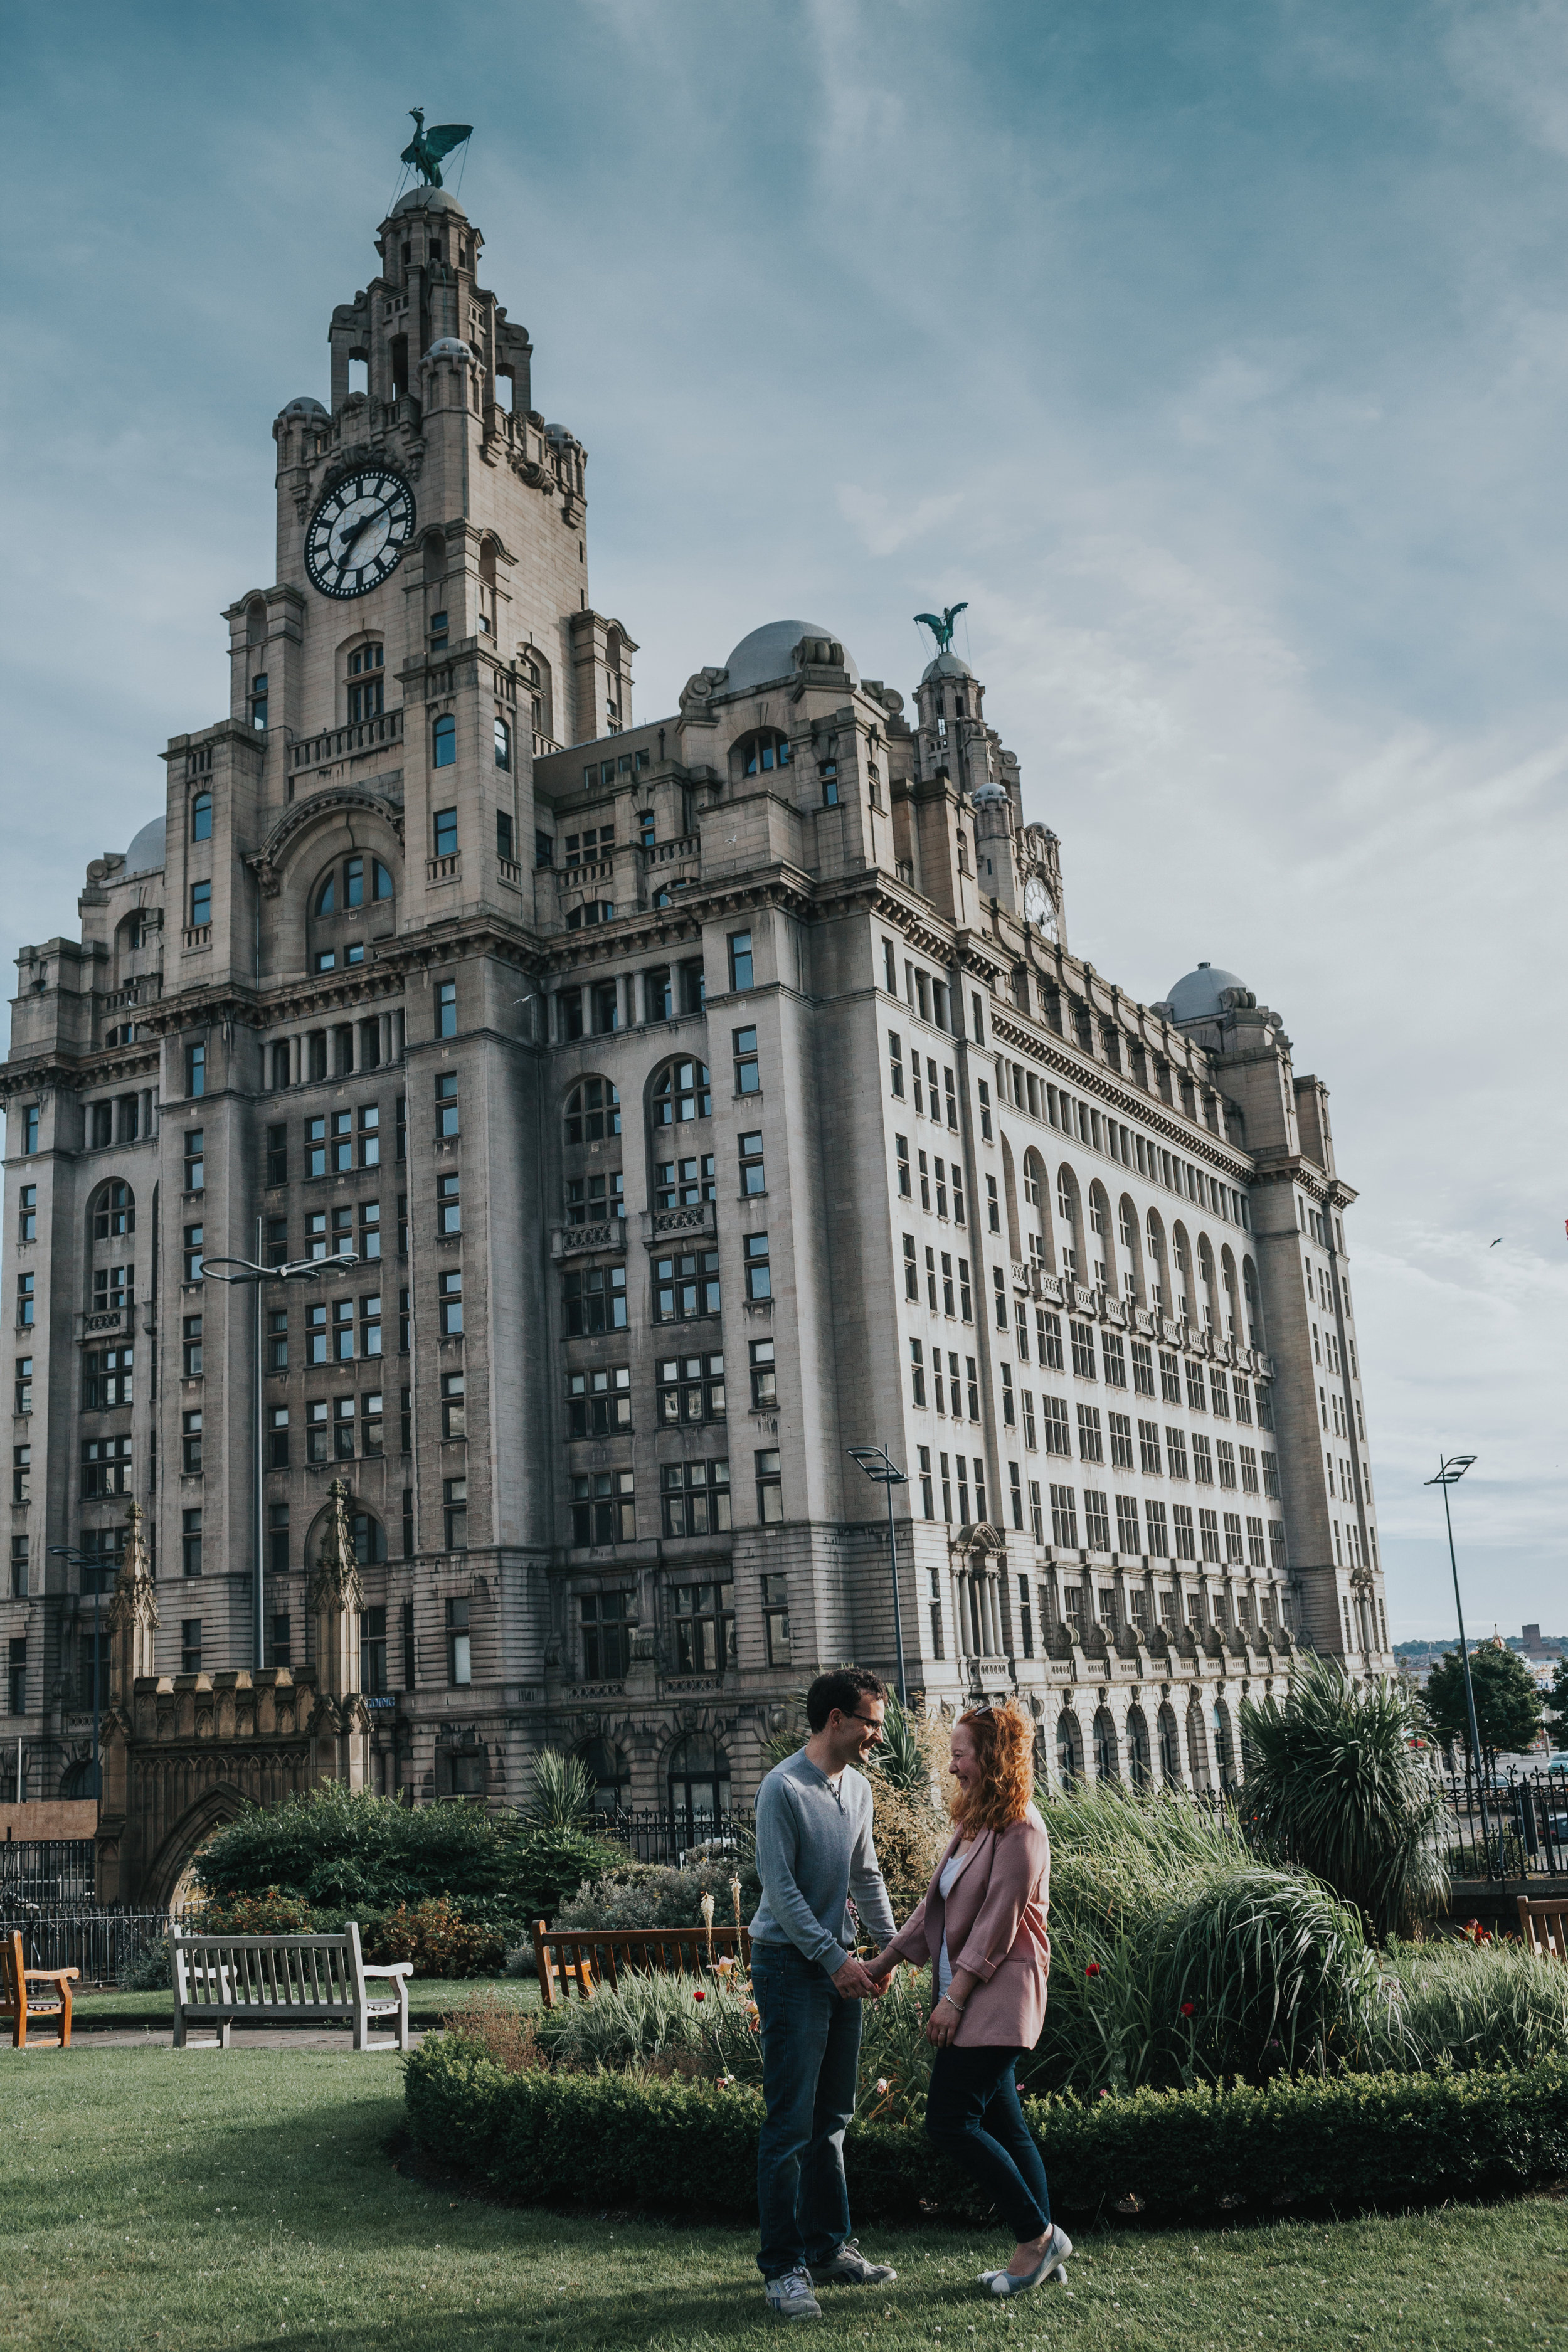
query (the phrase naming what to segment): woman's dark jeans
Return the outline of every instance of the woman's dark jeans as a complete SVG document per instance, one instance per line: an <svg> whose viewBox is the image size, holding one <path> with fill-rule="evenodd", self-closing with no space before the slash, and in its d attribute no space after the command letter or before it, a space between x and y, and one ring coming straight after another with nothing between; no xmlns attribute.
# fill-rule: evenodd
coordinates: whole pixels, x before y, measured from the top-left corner
<svg viewBox="0 0 1568 2352"><path fill-rule="evenodd" d="M936 2053L926 2105L925 2130L931 2143L963 2168L990 2196L1019 2243L1042 2236L1051 2226L1047 2179L1040 2154L1024 2119L1013 2072L1022 2050L1016 2047L948 2044Z"/></svg>

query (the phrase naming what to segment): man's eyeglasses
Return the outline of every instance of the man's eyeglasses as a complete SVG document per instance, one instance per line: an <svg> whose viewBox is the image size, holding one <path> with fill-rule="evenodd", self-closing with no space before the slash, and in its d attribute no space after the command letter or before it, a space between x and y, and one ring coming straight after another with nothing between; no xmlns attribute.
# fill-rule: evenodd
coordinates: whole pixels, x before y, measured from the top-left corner
<svg viewBox="0 0 1568 2352"><path fill-rule="evenodd" d="M845 1719L860 1723L875 1732L879 1739L883 1736L883 1721L867 1717L856 1712Z"/></svg>

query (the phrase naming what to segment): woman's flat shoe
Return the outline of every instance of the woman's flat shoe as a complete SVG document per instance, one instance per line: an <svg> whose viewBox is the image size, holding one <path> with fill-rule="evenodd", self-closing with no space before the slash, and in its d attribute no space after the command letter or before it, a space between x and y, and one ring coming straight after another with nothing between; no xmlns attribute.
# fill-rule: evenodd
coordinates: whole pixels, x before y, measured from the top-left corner
<svg viewBox="0 0 1568 2352"><path fill-rule="evenodd" d="M1073 2252L1072 2242L1064 2231L1054 2225L1045 2251L1034 2270L1025 2274L1014 2274L1005 2268L981 2274L980 2283L994 2295L1003 2298L1014 2296L1034 2287L1048 2274L1059 2284L1066 2282L1065 2261Z"/></svg>

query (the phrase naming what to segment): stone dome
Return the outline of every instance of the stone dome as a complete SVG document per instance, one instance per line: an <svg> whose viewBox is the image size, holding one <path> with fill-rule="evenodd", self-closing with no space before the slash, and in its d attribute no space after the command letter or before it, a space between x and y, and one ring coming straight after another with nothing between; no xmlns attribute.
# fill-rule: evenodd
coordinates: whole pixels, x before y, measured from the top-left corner
<svg viewBox="0 0 1568 2352"><path fill-rule="evenodd" d="M949 650L937 655L922 674L921 684L950 678L973 681L974 675L967 664Z"/></svg>
<svg viewBox="0 0 1568 2352"><path fill-rule="evenodd" d="M468 343L460 339L452 337L442 337L434 341L426 353L426 359L444 357L462 358L466 359L471 356L470 348Z"/></svg>
<svg viewBox="0 0 1568 2352"><path fill-rule="evenodd" d="M409 189L395 204L390 217L396 217L415 212L432 212L451 213L465 220L468 215L450 190L441 187L419 185Z"/></svg>
<svg viewBox="0 0 1568 2352"><path fill-rule="evenodd" d="M283 416L318 418L330 422L330 413L319 401L310 396L299 396L286 404L280 413Z"/></svg>
<svg viewBox="0 0 1568 2352"><path fill-rule="evenodd" d="M751 631L731 651L725 665L728 674L720 691L730 695L794 677L793 650L803 637L834 639L835 632L821 625L799 620L780 620ZM845 667L854 685L860 684L858 669L846 646Z"/></svg>
<svg viewBox="0 0 1568 2352"><path fill-rule="evenodd" d="M163 870L165 864L166 815L161 814L142 826L133 838L126 854L125 863L121 878L142 873Z"/></svg>
<svg viewBox="0 0 1568 2352"><path fill-rule="evenodd" d="M1221 993L1231 989L1245 989L1246 983L1229 971L1203 962L1177 982L1169 992L1170 1019L1177 1023L1216 1018L1221 1012Z"/></svg>

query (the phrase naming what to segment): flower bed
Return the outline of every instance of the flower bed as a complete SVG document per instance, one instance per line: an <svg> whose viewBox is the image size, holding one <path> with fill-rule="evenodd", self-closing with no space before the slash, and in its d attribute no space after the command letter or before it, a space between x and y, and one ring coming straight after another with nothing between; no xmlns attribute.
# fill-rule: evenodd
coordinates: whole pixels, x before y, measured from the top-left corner
<svg viewBox="0 0 1568 2352"><path fill-rule="evenodd" d="M1304 2080L1271 2085L1026 2102L1028 2120L1041 2146L1056 2203L1071 2214L1126 2212L1157 2223L1320 2206L1363 2210L1515 2191L1568 2175L1568 2061L1554 2057L1527 2069ZM618 2074L562 2074L538 2063L510 2073L474 2038L451 2032L427 2042L406 2061L406 2115L411 2139L430 2160L473 2174L494 2192L517 2201L644 2206L715 2220L755 2219L755 2148L763 2105L757 2090ZM916 2126L869 2120L854 2128L847 2154L857 2219L912 2223L937 2218L958 2224L984 2219L971 2185L937 2157Z"/></svg>

